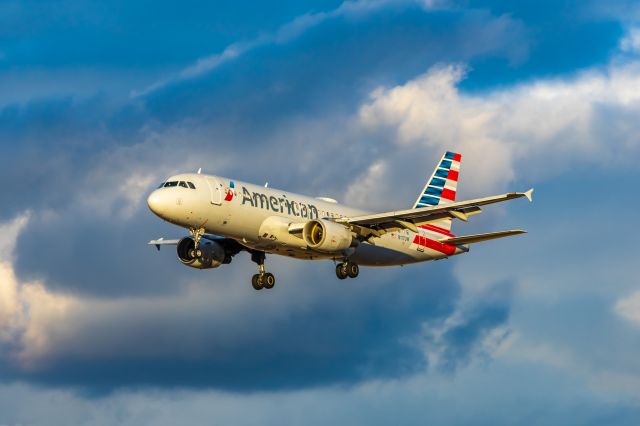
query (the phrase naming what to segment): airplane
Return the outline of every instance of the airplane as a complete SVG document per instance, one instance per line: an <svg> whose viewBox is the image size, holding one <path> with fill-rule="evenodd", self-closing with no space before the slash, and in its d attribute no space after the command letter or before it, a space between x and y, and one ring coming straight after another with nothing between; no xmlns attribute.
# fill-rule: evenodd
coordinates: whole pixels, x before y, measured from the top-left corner
<svg viewBox="0 0 640 426"><path fill-rule="evenodd" d="M159 250L163 245L176 245L178 260L187 266L200 269L216 268L231 261L240 251L247 251L258 266L258 273L253 276L251 282L254 289L272 289L275 284L275 276L265 270L266 254L281 255L299 259L334 261L336 275L338 279L357 278L360 266L395 266L442 259L468 252L470 244L526 233L519 229L461 236L451 234L452 223L456 219L466 222L470 216L481 212L481 206L526 197L531 203L533 189L462 201L455 201L462 154L447 151L439 161L423 189L410 209L375 213L345 206L328 197L315 198L257 185L217 176L195 173L178 174L169 178L148 196L147 204L151 211L165 221L187 229L190 234L180 239L169 240L161 238L148 242Z"/></svg>

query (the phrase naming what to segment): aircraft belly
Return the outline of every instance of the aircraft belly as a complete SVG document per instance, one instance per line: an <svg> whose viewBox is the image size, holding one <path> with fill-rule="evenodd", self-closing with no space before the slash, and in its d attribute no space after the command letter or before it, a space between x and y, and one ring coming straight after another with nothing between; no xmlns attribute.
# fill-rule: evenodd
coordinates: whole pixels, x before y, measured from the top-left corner
<svg viewBox="0 0 640 426"><path fill-rule="evenodd" d="M358 246L354 254L350 256L350 260L360 265L367 266L388 266L408 264L420 261L421 260L404 251L389 247L385 247L380 245L375 245L364 243Z"/></svg>

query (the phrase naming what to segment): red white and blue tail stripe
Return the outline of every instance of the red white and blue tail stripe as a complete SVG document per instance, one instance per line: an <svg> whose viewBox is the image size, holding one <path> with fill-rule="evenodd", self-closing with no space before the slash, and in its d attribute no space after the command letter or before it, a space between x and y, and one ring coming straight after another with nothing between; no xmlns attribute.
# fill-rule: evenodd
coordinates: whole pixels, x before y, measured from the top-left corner
<svg viewBox="0 0 640 426"><path fill-rule="evenodd" d="M461 154L447 151L442 157L420 195L414 204L413 208L421 208L447 204L454 202L456 197L458 179L460 170ZM451 219L440 220L436 225L447 230L451 230Z"/></svg>

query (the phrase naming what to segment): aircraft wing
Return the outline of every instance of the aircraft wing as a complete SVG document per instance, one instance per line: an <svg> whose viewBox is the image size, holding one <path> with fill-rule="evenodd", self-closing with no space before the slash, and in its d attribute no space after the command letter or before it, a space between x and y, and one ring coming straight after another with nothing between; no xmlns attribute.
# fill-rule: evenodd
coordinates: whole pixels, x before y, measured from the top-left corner
<svg viewBox="0 0 640 426"><path fill-rule="evenodd" d="M466 221L469 215L481 212L480 206L487 205L524 197L531 201L533 189L523 192L514 192L493 196L428 207L350 217L343 217L334 221L350 225L358 233L364 236L373 235L377 236L396 229L406 228L416 232L419 225L440 220L444 218L455 218Z"/></svg>

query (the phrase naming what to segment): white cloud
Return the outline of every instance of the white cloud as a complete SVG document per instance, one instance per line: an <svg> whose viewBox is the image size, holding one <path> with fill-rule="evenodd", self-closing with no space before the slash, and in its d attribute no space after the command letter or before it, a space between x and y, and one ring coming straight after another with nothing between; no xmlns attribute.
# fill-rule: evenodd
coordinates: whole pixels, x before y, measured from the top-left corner
<svg viewBox="0 0 640 426"><path fill-rule="evenodd" d="M6 223L0 223L0 261L6 261L10 260L19 234L24 227L28 224L30 217L30 213L26 213L17 217L13 221Z"/></svg>
<svg viewBox="0 0 640 426"><path fill-rule="evenodd" d="M509 183L518 178L534 181L547 179L560 172L564 172L579 162L592 163L600 167L610 164L628 164L640 147L640 76L640 62L621 66L612 66L605 71L591 70L570 78L539 80L477 94L461 92L457 85L466 76L466 69L459 65L436 66L423 75L396 87L375 89L359 112L358 121L364 128L374 131L389 129L395 134L395 143L420 155L426 150L435 156L448 149L463 153L463 167L461 181L466 189L475 194L507 187ZM375 176L379 180L392 178L388 176ZM397 170L398 166L387 169Z"/></svg>
<svg viewBox="0 0 640 426"><path fill-rule="evenodd" d="M0 342L7 343L11 342L16 343L17 351L9 355L28 366L33 354L41 352L47 347L49 341L52 336L48 331L48 326L59 321L75 302L72 297L52 294L46 290L42 283L36 281L22 283L16 278L10 258L17 239L21 230L28 225L30 214L24 214L8 224L0 225L0 245L3 255L0 259Z"/></svg>
<svg viewBox="0 0 640 426"><path fill-rule="evenodd" d="M11 348L16 351L7 355L29 368L35 357L46 350L53 335L49 333L51 325L61 320L76 301L72 297L52 294L46 290L40 282L30 282L22 283L17 280L12 267L9 262L0 262L0 342L17 344Z"/></svg>
<svg viewBox="0 0 640 426"><path fill-rule="evenodd" d="M636 326L640 327L640 290L630 295L617 301L614 308L617 315L635 325Z"/></svg>
<svg viewBox="0 0 640 426"><path fill-rule="evenodd" d="M371 195L376 193L380 188L373 187L373 184L381 181L388 171L387 168L388 164L380 160L371 164L361 178L356 178L352 184L347 189L344 198L350 201L348 202L355 206L363 206L369 204L369 199Z"/></svg>
<svg viewBox="0 0 640 426"><path fill-rule="evenodd" d="M633 27L627 30L627 34L621 39L620 44L620 48L623 52L636 53L640 53L640 27Z"/></svg>
<svg viewBox="0 0 640 426"><path fill-rule="evenodd" d="M13 271L8 263L2 262L0 265L0 342L6 342L12 340L16 332L21 326L23 318L22 308L18 293L18 288Z"/></svg>

